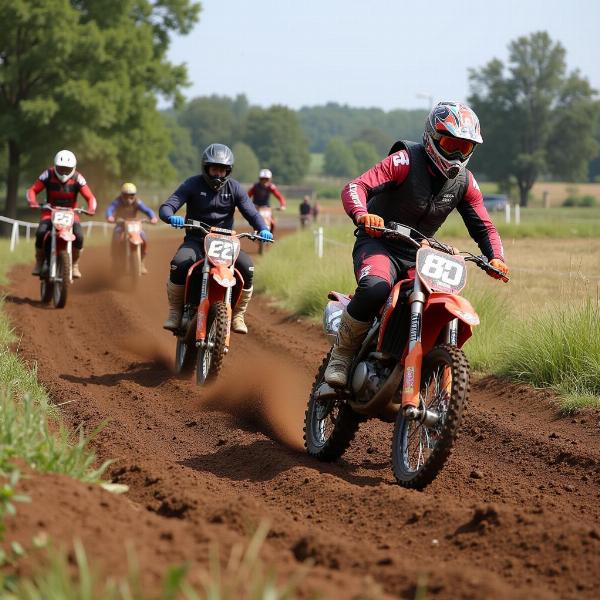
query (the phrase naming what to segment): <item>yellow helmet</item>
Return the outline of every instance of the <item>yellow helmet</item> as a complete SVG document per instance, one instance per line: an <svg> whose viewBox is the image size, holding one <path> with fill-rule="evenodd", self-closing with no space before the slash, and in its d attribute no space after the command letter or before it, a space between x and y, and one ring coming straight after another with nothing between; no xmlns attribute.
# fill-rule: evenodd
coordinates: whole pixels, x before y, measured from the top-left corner
<svg viewBox="0 0 600 600"><path fill-rule="evenodd" d="M121 189L121 193L126 194L137 194L137 190L136 185L130 182L127 182L122 185Z"/></svg>

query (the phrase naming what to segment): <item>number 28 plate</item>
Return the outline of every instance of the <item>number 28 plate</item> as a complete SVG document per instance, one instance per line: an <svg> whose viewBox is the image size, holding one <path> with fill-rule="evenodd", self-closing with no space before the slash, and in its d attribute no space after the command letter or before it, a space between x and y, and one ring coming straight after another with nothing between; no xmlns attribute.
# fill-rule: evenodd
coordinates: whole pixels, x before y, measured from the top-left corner
<svg viewBox="0 0 600 600"><path fill-rule="evenodd" d="M456 294L460 292L464 287L466 283L466 267L464 259L460 256L456 255L451 255L429 248L420 248L417 253L416 262L417 272L420 279L427 289L431 292L444 292Z"/></svg>

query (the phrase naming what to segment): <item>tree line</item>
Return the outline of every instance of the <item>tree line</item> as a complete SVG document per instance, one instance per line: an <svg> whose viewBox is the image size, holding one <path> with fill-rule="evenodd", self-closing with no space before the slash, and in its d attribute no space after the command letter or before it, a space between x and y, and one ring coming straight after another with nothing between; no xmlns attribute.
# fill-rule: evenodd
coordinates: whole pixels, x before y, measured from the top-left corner
<svg viewBox="0 0 600 600"><path fill-rule="evenodd" d="M253 107L246 97L205 96L183 101L181 92L187 81L185 65L172 65L166 58L171 36L189 32L200 16L200 4L191 0L0 0L0 22L12 24L0 29L0 174L5 184L4 215L16 215L18 186L38 175L59 147L71 147L98 193L112 193L116 180L138 178L148 182L172 183L198 171L202 149L215 140L230 145L236 156L236 178L253 181L260 167L269 167L281 183L299 183L308 173L311 152L324 153L323 174L352 178L382 158L396 139L420 140L427 111L357 108L333 103L294 110L283 106ZM484 143L469 166L481 177L518 187L522 204L526 204L529 190L538 177L573 180L600 177L600 105L596 91L579 71L567 72L564 47L541 31L511 41L506 65L497 59L470 71L471 94L468 100L481 118ZM158 95L172 102L172 109L160 111L157 106Z"/></svg>

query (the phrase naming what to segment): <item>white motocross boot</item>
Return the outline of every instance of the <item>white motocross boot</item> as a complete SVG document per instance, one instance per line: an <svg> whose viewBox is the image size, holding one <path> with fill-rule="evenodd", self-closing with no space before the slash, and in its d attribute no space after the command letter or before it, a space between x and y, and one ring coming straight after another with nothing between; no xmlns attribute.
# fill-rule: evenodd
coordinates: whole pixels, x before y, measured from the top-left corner
<svg viewBox="0 0 600 600"><path fill-rule="evenodd" d="M233 331L237 333L244 334L248 334L248 329L244 319L250 300L252 296L253 288L248 289L242 289L241 295L232 315L232 322L231 326Z"/></svg>
<svg viewBox="0 0 600 600"><path fill-rule="evenodd" d="M347 383L348 373L356 352L360 347L372 323L359 321L350 316L345 308L342 315L336 341L332 349L330 359L324 375L325 382L334 387L345 387Z"/></svg>
<svg viewBox="0 0 600 600"><path fill-rule="evenodd" d="M182 318L184 297L185 286L175 284L168 280L167 283L167 292L169 307L168 317L162 328L172 331L176 331L180 327Z"/></svg>

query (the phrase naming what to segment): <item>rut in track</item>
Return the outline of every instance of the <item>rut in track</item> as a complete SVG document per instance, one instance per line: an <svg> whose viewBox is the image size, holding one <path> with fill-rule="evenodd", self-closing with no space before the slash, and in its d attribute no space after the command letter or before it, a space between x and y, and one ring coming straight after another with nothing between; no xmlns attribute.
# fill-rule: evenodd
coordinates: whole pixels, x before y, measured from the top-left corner
<svg viewBox="0 0 600 600"><path fill-rule="evenodd" d="M108 423L94 443L100 457L117 459L111 470L113 479L131 486L127 497L104 499L104 491L72 489L62 481L59 495L55 478L35 478L28 484L35 501L12 527L14 535L35 529L35 515L40 506L51 516L44 524L56 537L90 539L93 558L113 570L119 570L123 540L143 549L140 559L146 577L156 579L167 565L187 559L193 565L206 565L210 543L217 539L225 551L246 536L265 517L272 526L263 554L284 576L309 559L312 564L302 586L305 594L321 589L332 598L350 598L379 585L383 597L413 598L418 581L424 580L432 598L596 598L600 555L600 461L598 415L590 413L571 419L558 419L546 395L489 379L474 384L462 435L443 474L423 493L404 490L393 484L390 466L391 425L371 421L363 425L352 448L338 464L326 465L311 460L301 452L302 418L308 390L327 346L319 327L287 317L257 297L250 306L249 336L234 336L220 381L211 389L201 390L170 372L175 340L160 328L166 312L165 285L168 263L179 240L163 239L150 245L149 273L135 293L111 287L105 268L108 250L94 247L83 256L84 279L74 285L66 310L43 309L37 302L37 282L24 266L14 270L6 304L21 338L20 353L38 364L39 376L52 395L74 427L83 422L88 429L108 419ZM67 502L71 509L61 512L53 503Z"/></svg>

